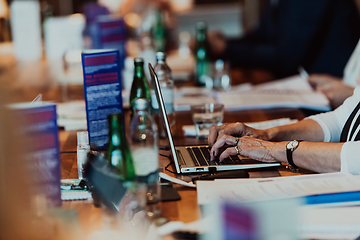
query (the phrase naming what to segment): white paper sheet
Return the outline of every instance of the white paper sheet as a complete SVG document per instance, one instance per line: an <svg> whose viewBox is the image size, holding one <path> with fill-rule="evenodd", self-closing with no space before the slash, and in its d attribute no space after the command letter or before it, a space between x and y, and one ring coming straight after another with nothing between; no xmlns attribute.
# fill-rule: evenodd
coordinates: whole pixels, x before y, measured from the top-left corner
<svg viewBox="0 0 360 240"><path fill-rule="evenodd" d="M323 93L314 91L311 87L308 82L299 76L296 76L288 78L270 82L253 86L252 90L237 92L239 91L221 92L216 93L218 102L224 104L226 110L235 110L258 109L281 108L304 108L313 110L326 111L331 110L328 99L326 97Z"/></svg>
<svg viewBox="0 0 360 240"><path fill-rule="evenodd" d="M299 219L299 232L302 239L355 239L360 236L360 207L350 207L328 208L301 207Z"/></svg>
<svg viewBox="0 0 360 240"><path fill-rule="evenodd" d="M244 123L247 125L254 128L259 129L265 129L277 126L280 126L297 122L299 120L295 119L285 118L281 118L279 119L268 120L266 121L254 122ZM194 125L184 125L182 128L184 132L185 136L196 136L196 130Z"/></svg>
<svg viewBox="0 0 360 240"><path fill-rule="evenodd" d="M329 193L337 192L356 191L360 191L360 176L355 176L348 173L329 173L327 174L317 174L285 177L252 179L218 179L214 181L197 181L197 190L198 204L200 205L210 203L217 198L241 203L246 202L250 202L279 199Z"/></svg>

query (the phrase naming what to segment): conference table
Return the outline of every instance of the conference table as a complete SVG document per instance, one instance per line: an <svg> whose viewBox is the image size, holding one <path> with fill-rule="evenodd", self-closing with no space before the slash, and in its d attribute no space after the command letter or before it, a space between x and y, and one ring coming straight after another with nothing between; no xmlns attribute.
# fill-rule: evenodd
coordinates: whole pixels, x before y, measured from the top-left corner
<svg viewBox="0 0 360 240"><path fill-rule="evenodd" d="M2 58L0 62L1 67L0 72L1 81L15 101L30 101L41 92L44 100L61 101L63 94L63 86L55 81L53 76L49 70L49 64L45 59L38 62L28 63L17 62L11 53L6 59ZM201 213L200 208L197 203L197 194L196 189L174 184L174 187L179 193L181 200L175 201L163 202L161 207L163 217L173 221L180 221L187 223L195 221L201 218ZM288 118L300 120L313 113L305 110L293 108L285 109L262 109L238 111L225 111L224 116L224 123L231 122L255 122L280 118ZM76 135L77 131L66 131L60 128L59 132L61 165L61 179L68 179L77 178L77 163L76 152L77 142ZM69 209L76 210L78 214L80 224L83 232L90 232L102 229L102 209L95 207L91 201L83 200L75 201L63 201L62 205L64 209ZM206 142L199 141L194 137L187 137L182 130L182 126L192 124L192 119L189 111L176 112L176 127L173 133L174 141L175 145L183 145L206 144ZM261 178L287 176L311 172L302 169L300 173L293 173L283 165L277 168L257 170L249 170L250 178ZM186 181L191 181L192 176L176 175L164 169L170 163L170 159L166 157L160 156L159 171L180 179ZM79 98L83 97L83 90L81 86L75 86L74 92L79 93ZM129 124L129 111L125 109L125 127L128 128ZM169 146L168 139L164 138L159 141L160 147ZM191 84L191 80L180 84L175 84L179 87ZM170 151L160 150L161 154L171 156ZM174 166L171 164L170 169L174 170Z"/></svg>
<svg viewBox="0 0 360 240"><path fill-rule="evenodd" d="M173 186L179 193L181 200L175 201L163 202L161 206L162 213L162 217L172 221L180 221L187 223L195 221L201 218L200 208L197 203L197 194L196 189L174 184ZM224 116L224 122L233 122L237 121L246 122L254 122L280 118L302 119L309 114L305 111L300 109L256 109L258 110L235 111L225 111ZM76 131L68 131L60 130L59 134L60 142L60 151L66 153L61 153L61 179L73 178L77 178L76 145ZM102 217L101 208L96 208L93 203L85 200L80 200L76 201L63 201L63 208L77 210L82 229L86 232L97 230L101 230L101 219ZM173 133L174 141L175 145L183 145L206 144L206 142L197 140L196 137L185 137L181 127L184 125L192 125L191 115L189 111L176 112L176 127ZM268 169L249 170L249 174L250 178L261 178L287 176L301 174L310 172L303 169L298 173L294 173L287 169L285 165L281 165L280 167ZM174 174L164 169L170 162L170 158L160 155L159 171L185 181L191 181L192 176ZM159 141L160 147L169 146L168 139L164 138ZM129 127L129 113L126 109L125 114L125 127ZM160 150L161 155L171 155L170 151ZM174 170L173 163L169 169Z"/></svg>

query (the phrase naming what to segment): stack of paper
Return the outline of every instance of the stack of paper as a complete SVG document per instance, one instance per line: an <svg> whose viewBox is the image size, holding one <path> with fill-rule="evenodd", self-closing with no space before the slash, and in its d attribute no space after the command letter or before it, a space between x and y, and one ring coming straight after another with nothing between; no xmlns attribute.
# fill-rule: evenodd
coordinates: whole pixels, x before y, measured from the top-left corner
<svg viewBox="0 0 360 240"><path fill-rule="evenodd" d="M262 109L273 108L302 108L321 111L327 111L331 110L328 100L324 94L313 90L307 81L299 76L289 78L258 85L249 90L243 91L233 90L229 92L217 92L217 100L225 105L225 109L230 110Z"/></svg>
<svg viewBox="0 0 360 240"><path fill-rule="evenodd" d="M296 123L299 120L295 119L285 118L282 118L278 119L269 120L265 121L255 122L243 123L253 128L260 129L265 129L273 127L280 126L288 124ZM185 136L196 136L196 130L194 125L183 125L182 128L184 132Z"/></svg>
<svg viewBox="0 0 360 240"><path fill-rule="evenodd" d="M256 85L244 84L232 87L231 91L222 92L212 91L205 88L183 88L177 89L174 102L176 111L190 110L190 105L215 102L224 104L226 110L266 109L275 108L302 108L321 111L329 111L331 108L328 100L324 94L320 92L314 91L308 82L300 76L294 76L288 78Z"/></svg>

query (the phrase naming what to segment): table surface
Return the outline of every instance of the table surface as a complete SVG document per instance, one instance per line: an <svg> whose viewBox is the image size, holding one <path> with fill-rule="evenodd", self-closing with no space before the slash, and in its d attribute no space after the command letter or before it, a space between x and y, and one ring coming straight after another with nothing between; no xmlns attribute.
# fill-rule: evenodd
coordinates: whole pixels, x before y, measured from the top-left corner
<svg viewBox="0 0 360 240"><path fill-rule="evenodd" d="M30 101L40 93L43 93L43 100L49 100L57 102L63 100L64 90L64 85L54 80L54 77L49 69L49 63L45 60L31 63L17 62L10 53L6 58L0 58L0 80L1 84L8 92L15 102ZM197 194L195 189L181 186L175 184L174 186L180 195L182 200L162 203L162 215L170 220L177 221L181 221L186 223L198 220L201 216L200 210L197 204ZM225 112L224 117L224 122L254 122L279 118L301 119L310 114L299 109L269 109L267 110L251 110L231 112ZM61 179L77 178L76 144L76 131L69 131L59 130L60 147L60 151L73 151L73 153L61 153ZM101 209L95 207L91 202L85 201L63 201L63 208L77 210L80 221L83 231L87 232L101 229ZM175 145L186 145L203 144L206 142L200 142L194 137L185 137L182 131L182 125L192 125L191 117L189 112L176 112L176 128L173 134ZM250 178L262 178L295 175L291 172L283 165L276 169L269 169L250 171ZM160 171L173 176L175 175L165 170L165 166L169 164L169 158L160 156ZM75 98L83 98L83 87L68 85L66 91L73 91L80 94ZM160 139L160 146L168 146L168 140L166 139ZM192 176L175 176L186 181L190 181ZM129 117L127 113L125 117L125 124L129 127ZM170 152L160 151L164 154L170 155ZM187 85L183 81L181 85Z"/></svg>
<svg viewBox="0 0 360 240"><path fill-rule="evenodd" d="M201 216L200 209L197 203L197 193L195 189L181 186L182 185L173 184L181 197L180 201L162 202L162 216L174 221L181 221L186 223L198 220ZM225 112L224 122L232 122L236 121L247 122L252 122L272 119L286 117L293 119L302 119L306 115L299 109L269 109L267 110L253 110L230 112ZM63 201L63 207L69 209L77 209L79 216L81 225L85 231L92 230L101 230L101 209L94 207L92 203L87 201ZM195 137L185 137L181 128L182 126L191 124L191 117L189 112L176 112L176 128L173 134L175 145L182 145L205 144L206 142L197 141ZM76 153L61 153L61 176L63 179L70 178L77 178L77 172ZM255 170L250 170L249 174L251 178L262 178L294 175L300 173L293 173L286 168L284 164L278 168ZM76 131L68 131L60 130L59 136L60 140L60 151L76 151ZM165 170L165 166L170 163L170 159L166 157L160 156L160 171L186 181L191 181L192 176L182 176L173 174ZM160 146L168 146L169 144L167 139L160 139ZM129 115L126 111L125 121L127 127L129 120ZM161 154L170 155L170 151L159 150ZM302 173L307 172L303 169ZM172 164L170 168L174 169Z"/></svg>

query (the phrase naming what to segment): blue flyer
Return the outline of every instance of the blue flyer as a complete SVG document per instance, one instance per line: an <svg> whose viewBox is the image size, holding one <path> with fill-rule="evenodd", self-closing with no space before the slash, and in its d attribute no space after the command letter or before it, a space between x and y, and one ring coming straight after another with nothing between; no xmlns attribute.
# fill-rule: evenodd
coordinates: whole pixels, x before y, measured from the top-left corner
<svg viewBox="0 0 360 240"><path fill-rule="evenodd" d="M87 120L87 124L89 135L89 141L92 148L105 149L108 141L108 127L107 116L112 113L119 112L123 112L121 79L119 51L117 50L90 50L82 52L82 61L84 81L84 88Z"/></svg>

